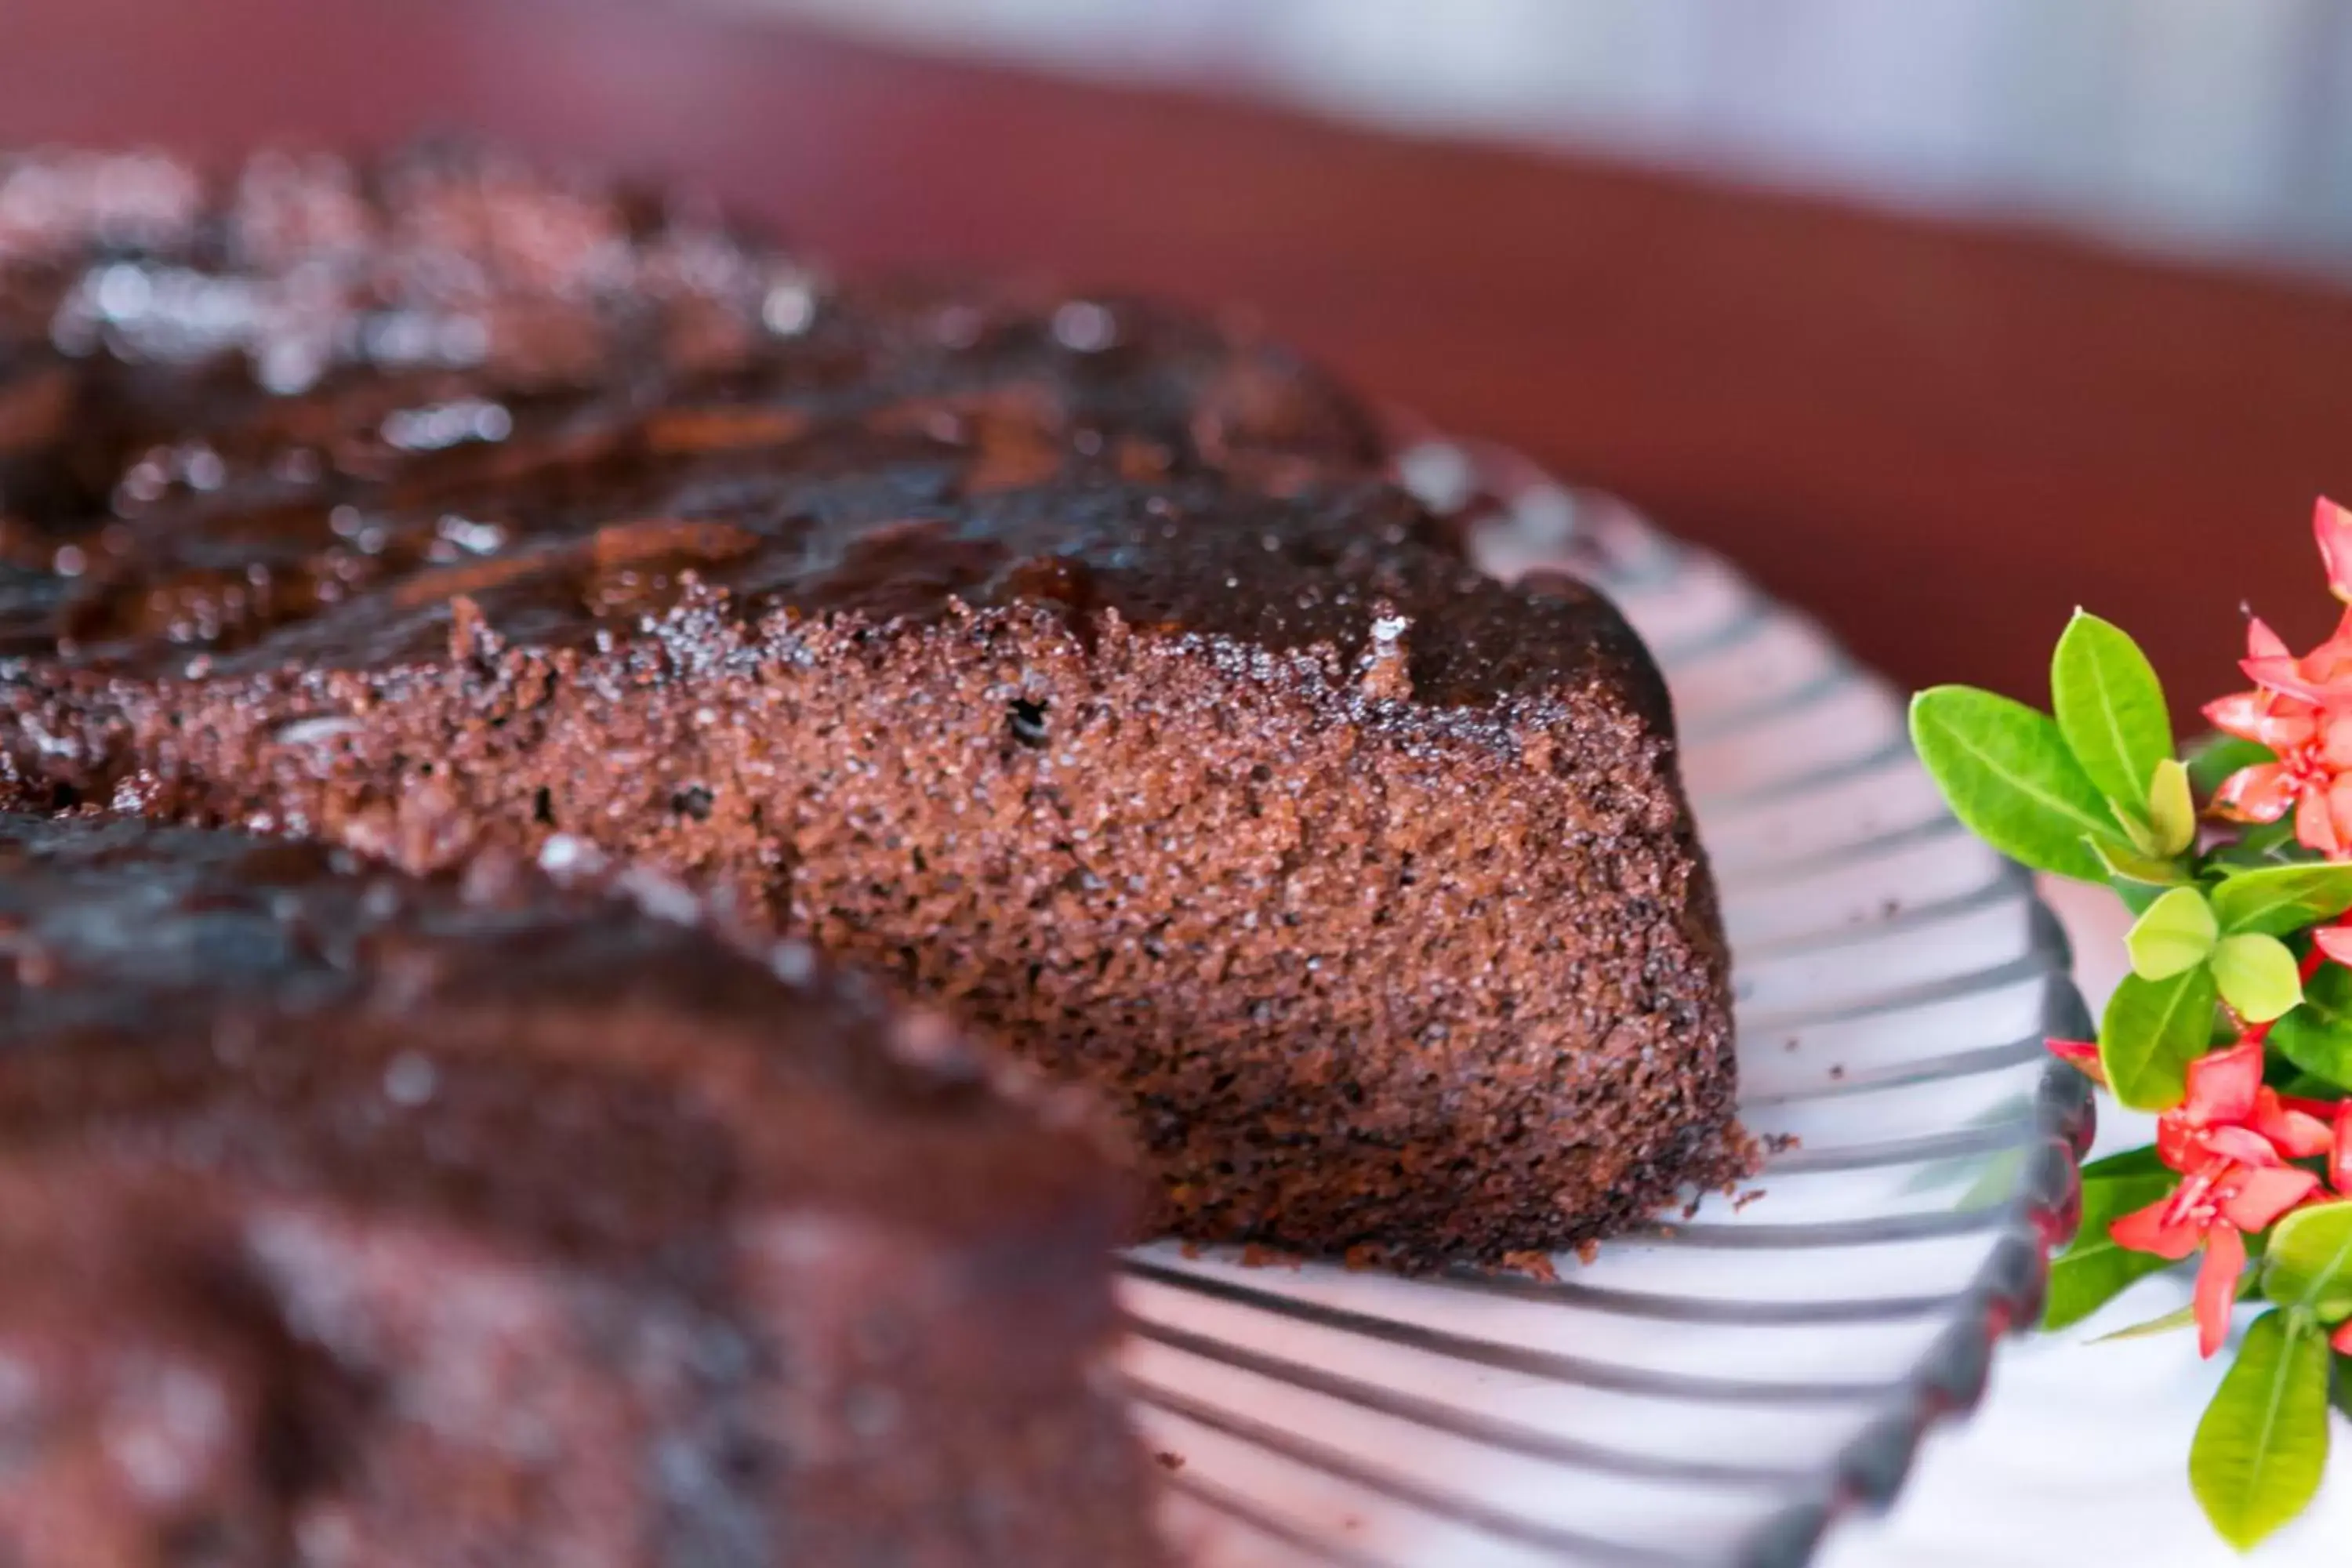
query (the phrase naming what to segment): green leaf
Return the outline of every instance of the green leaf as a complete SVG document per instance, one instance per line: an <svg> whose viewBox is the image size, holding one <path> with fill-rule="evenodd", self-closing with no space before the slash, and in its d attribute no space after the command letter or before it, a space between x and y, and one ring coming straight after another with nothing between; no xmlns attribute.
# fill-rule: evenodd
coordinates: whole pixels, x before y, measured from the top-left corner
<svg viewBox="0 0 2352 1568"><path fill-rule="evenodd" d="M2305 1314L2274 1310L2255 1321L2198 1427L2189 1461L2192 1489L2218 1533L2239 1551L2249 1549L2302 1511L2317 1489L2328 1449L2328 1350L2318 1324Z"/></svg>
<svg viewBox="0 0 2352 1568"><path fill-rule="evenodd" d="M2147 812L2150 826L2158 839L2160 854L2179 856L2194 846L2197 837L2196 808L2185 765L2175 758L2168 757L2158 764L2149 786Z"/></svg>
<svg viewBox="0 0 2352 1568"><path fill-rule="evenodd" d="M2189 883L2193 878L2185 861L2147 856L2126 846L2094 842L2089 846L2108 872L2110 879L2153 887L2179 886Z"/></svg>
<svg viewBox="0 0 2352 1568"><path fill-rule="evenodd" d="M2339 1201L2298 1209L2281 1219L2272 1231L2262 1272L2262 1290L2273 1302L2310 1312L2324 1323L2333 1324L2352 1314L2352 1201Z"/></svg>
<svg viewBox="0 0 2352 1568"><path fill-rule="evenodd" d="M2246 826L2240 830L2234 842L2217 847L2204 858L2208 865L2220 868L2317 863L2321 858L2294 841L2292 817L2275 823Z"/></svg>
<svg viewBox="0 0 2352 1568"><path fill-rule="evenodd" d="M2275 936L2254 934L2225 936L2212 948L2210 969L2221 994L2242 1017L2252 1023L2267 1023L2281 1017L2303 1000L2298 962L2293 952Z"/></svg>
<svg viewBox="0 0 2352 1568"><path fill-rule="evenodd" d="M2265 1064L2264 1082L2284 1097L2326 1100L2337 1098L2344 1092L2338 1086L2296 1068L2283 1058L2272 1058Z"/></svg>
<svg viewBox="0 0 2352 1568"><path fill-rule="evenodd" d="M2084 1167L2082 1175L2081 1219L2073 1242L2052 1261L2043 1321L2044 1329L2063 1329L2087 1317L2131 1284L2172 1266L2156 1255L2120 1248L2108 1235L2108 1226L2116 1219L2168 1195L2179 1178L2155 1162L2149 1151L2150 1169Z"/></svg>
<svg viewBox="0 0 2352 1568"><path fill-rule="evenodd" d="M2078 609L2056 645L2052 668L2052 690L2056 726L2084 773L2099 790L2136 816L2145 817L2150 783L2158 763L2172 758L2173 743L2164 695L2149 661L2127 634L2102 618Z"/></svg>
<svg viewBox="0 0 2352 1568"><path fill-rule="evenodd" d="M2283 865L2232 872L2211 891L2212 909L2225 932L2285 935L2352 910L2352 863L2322 863Z"/></svg>
<svg viewBox="0 0 2352 1568"><path fill-rule="evenodd" d="M2227 777L2245 767L2276 760L2273 752L2261 744L2214 731L2191 743L2187 749L2187 767L2195 795L2208 799Z"/></svg>
<svg viewBox="0 0 2352 1568"><path fill-rule="evenodd" d="M1909 711L1914 745L1951 808L1969 828L1996 850L2032 868L2090 882L2104 881L2103 868L2084 840L2114 841L2119 837L2096 788L2070 752L2053 720L2009 699L1971 688L1944 685L1917 694Z"/></svg>
<svg viewBox="0 0 2352 1568"><path fill-rule="evenodd" d="M2151 981L2127 973L2109 999L2100 1026L2100 1059L2111 1089L2120 1102L2133 1109L2161 1110L2179 1102L2185 1092L2185 1067L2210 1044L2217 991L2212 970L2200 964L2166 980Z"/></svg>
<svg viewBox="0 0 2352 1568"><path fill-rule="evenodd" d="M2143 818L2143 807L2109 801L2109 814L2114 819L2117 829L2135 854L2152 858L2161 858L2167 853L2153 828Z"/></svg>
<svg viewBox="0 0 2352 1568"><path fill-rule="evenodd" d="M2196 1320L2196 1307L2192 1304L2095 1338L2089 1343L2105 1343L2154 1337L2194 1326Z"/></svg>
<svg viewBox="0 0 2352 1568"><path fill-rule="evenodd" d="M2219 930L2214 912L2200 889L2180 886L2164 893L2141 914L2125 938L2133 972L2144 980L2164 980L2204 963L2214 950Z"/></svg>
<svg viewBox="0 0 2352 1568"><path fill-rule="evenodd" d="M2325 1081L2336 1093L2352 1091L2352 971L2335 963L2324 963L2305 989L2304 1003L2278 1019L2269 1038L2277 1052L2302 1071Z"/></svg>

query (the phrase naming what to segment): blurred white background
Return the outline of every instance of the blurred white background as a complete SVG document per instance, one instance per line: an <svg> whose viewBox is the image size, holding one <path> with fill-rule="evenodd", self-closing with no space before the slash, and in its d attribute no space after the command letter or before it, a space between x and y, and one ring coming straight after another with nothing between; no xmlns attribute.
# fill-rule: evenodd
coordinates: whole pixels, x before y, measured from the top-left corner
<svg viewBox="0 0 2352 1568"><path fill-rule="evenodd" d="M782 12L903 44L995 56L1061 69L1255 94L1389 127L1574 147L1901 206L2051 224L2139 245L2352 277L2352 2L2338 0L726 0L734 6Z"/></svg>

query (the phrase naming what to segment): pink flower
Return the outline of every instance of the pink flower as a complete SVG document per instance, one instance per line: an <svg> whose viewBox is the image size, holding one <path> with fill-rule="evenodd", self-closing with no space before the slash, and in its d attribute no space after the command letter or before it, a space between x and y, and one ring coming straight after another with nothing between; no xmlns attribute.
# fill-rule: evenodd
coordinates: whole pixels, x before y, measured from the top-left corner
<svg viewBox="0 0 2352 1568"><path fill-rule="evenodd" d="M2300 658L2259 618L2249 622L2247 653L2240 667L2255 686L2209 704L2203 711L2218 730L2270 749L2275 759L2241 770L2223 782L2211 803L2218 815L2242 821L2271 823L2294 811L2297 842L2332 858L2352 858L2352 510L2322 497L2315 505L2314 532L2332 591L2348 608L2329 638Z"/></svg>
<svg viewBox="0 0 2352 1568"><path fill-rule="evenodd" d="M2284 1162L2328 1152L2352 1173L2352 1119L2339 1107L2332 1129L2298 1102L2286 1102L2261 1083L2264 1045L2249 1038L2189 1064L2185 1102L2159 1118L2157 1148L2162 1162L2186 1177L2172 1194L2111 1223L2108 1235L2120 1247L2178 1260L2203 1247L2194 1303L2200 1354L2210 1358L2222 1343L2247 1256L2242 1235L2265 1229L2319 1190L2320 1177Z"/></svg>
<svg viewBox="0 0 2352 1568"><path fill-rule="evenodd" d="M2352 1100L2347 1100L2336 1108L2333 1127L2333 1142L2329 1162L2329 1181L2339 1195L2352 1197Z"/></svg>
<svg viewBox="0 0 2352 1568"><path fill-rule="evenodd" d="M2294 810L2297 842L2332 858L2352 858L2352 609L2329 639L2302 659L2289 656L2283 641L2258 618L2248 623L2248 657L2241 666L2257 683L2254 689L2229 695L2206 706L2204 713L2219 731L2271 749L2275 760L2243 768L2221 782L2212 804L2220 815L2244 821L2273 822Z"/></svg>
<svg viewBox="0 0 2352 1568"><path fill-rule="evenodd" d="M2113 1221L2108 1232L2118 1246L2179 1261L2201 1247L2205 1248L2193 1295L2200 1356L2210 1358L2225 1341L2231 1310L2247 1259L2243 1234L2264 1229L2306 1199L2319 1184L2316 1175L2292 1166L2253 1167L2224 1164L2210 1173L2186 1181L2178 1194Z"/></svg>
<svg viewBox="0 0 2352 1568"><path fill-rule="evenodd" d="M2315 501L2314 521L2315 536L2323 559L2331 592L2338 598L2352 604L2352 510L2322 497Z"/></svg>
<svg viewBox="0 0 2352 1568"><path fill-rule="evenodd" d="M2255 1112L2248 1124L2286 1160L2301 1160L2328 1155L2335 1149L2336 1135L2329 1119L2338 1108L2319 1101L2282 1097L2266 1086L2258 1091Z"/></svg>

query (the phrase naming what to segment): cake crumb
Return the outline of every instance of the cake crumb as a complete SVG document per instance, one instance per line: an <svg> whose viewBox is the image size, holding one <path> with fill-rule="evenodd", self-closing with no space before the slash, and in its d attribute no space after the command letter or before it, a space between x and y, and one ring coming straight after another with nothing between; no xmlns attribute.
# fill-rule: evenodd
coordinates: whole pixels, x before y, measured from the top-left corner
<svg viewBox="0 0 2352 1568"><path fill-rule="evenodd" d="M1171 1473L1182 1469L1186 1462L1182 1456L1171 1451L1161 1450L1157 1452L1154 1457L1160 1466Z"/></svg>
<svg viewBox="0 0 2352 1568"><path fill-rule="evenodd" d="M1248 1243L1243 1247L1240 1259L1242 1267L1250 1268L1281 1267L1296 1271L1304 1266L1305 1258L1299 1255L1259 1243Z"/></svg>
<svg viewBox="0 0 2352 1568"><path fill-rule="evenodd" d="M1766 1195L1765 1189L1759 1187L1747 1189L1732 1199L1732 1205L1735 1213L1741 1212L1751 1204Z"/></svg>
<svg viewBox="0 0 2352 1568"><path fill-rule="evenodd" d="M1522 1273L1542 1283L1557 1283L1559 1278L1557 1269L1549 1255L1540 1250L1517 1250L1505 1253L1502 1258L1503 1269Z"/></svg>

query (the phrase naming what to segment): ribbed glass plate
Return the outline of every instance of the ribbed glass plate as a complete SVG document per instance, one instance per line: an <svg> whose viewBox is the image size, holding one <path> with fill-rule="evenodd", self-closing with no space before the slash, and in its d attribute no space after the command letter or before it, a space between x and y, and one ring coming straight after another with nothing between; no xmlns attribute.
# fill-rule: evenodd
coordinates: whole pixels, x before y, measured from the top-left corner
<svg viewBox="0 0 2352 1568"><path fill-rule="evenodd" d="M1475 1276L1411 1281L1318 1265L1255 1267L1162 1244L1127 1257L1128 1373L1146 1436L1169 1468L1171 1534L1201 1568L1326 1561L1357 1564L1799 1564L1841 1512L1892 1497L1927 1425L1976 1401L1997 1339L2038 1315L2046 1243L2070 1232L2091 1107L2080 1075L2049 1065L2042 1038L2086 1032L2059 929L2023 874L1973 841L1945 811L1907 747L1901 700L1805 620L1763 597L1718 559L1664 539L1620 504L1563 489L1504 453L1427 438L1406 448L1402 477L1435 506L1462 519L1496 572L1562 565L1604 586L1647 639L1674 688L1687 782L1718 879L1735 953L1744 1122L1777 1147L1746 1203L1714 1195L1582 1262L1559 1257L1557 1281Z"/></svg>

